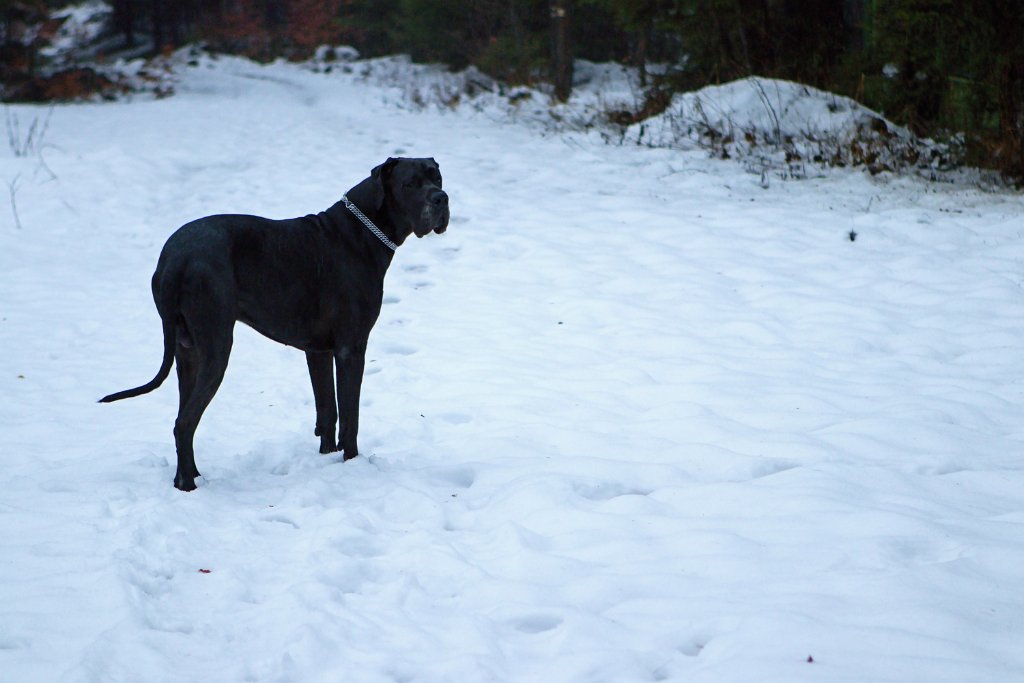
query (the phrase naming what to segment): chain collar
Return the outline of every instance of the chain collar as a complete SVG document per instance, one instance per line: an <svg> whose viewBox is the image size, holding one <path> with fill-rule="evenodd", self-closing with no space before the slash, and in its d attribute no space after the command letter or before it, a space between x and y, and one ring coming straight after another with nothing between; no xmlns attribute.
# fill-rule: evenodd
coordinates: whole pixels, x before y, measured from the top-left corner
<svg viewBox="0 0 1024 683"><path fill-rule="evenodd" d="M386 246L393 251L397 250L398 245L392 241L352 202L348 199L346 195L343 195L342 200L346 207Z"/></svg>

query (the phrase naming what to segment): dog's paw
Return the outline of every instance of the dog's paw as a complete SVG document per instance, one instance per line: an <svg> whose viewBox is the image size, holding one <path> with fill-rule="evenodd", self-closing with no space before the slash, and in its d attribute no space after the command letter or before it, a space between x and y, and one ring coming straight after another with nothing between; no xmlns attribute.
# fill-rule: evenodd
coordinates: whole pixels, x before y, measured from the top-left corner
<svg viewBox="0 0 1024 683"><path fill-rule="evenodd" d="M193 476L179 476L181 475L175 477L173 484L176 489L185 492L190 492L196 490L197 487Z"/></svg>

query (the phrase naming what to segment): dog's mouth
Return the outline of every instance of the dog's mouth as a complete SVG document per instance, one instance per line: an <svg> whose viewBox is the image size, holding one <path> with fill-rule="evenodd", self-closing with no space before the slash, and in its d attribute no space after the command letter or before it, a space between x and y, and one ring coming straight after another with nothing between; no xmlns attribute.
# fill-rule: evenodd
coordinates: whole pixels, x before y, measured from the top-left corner
<svg viewBox="0 0 1024 683"><path fill-rule="evenodd" d="M423 232L415 231L417 238L422 238L432 233L439 234L443 234L447 229L447 225L443 224L433 228L429 228Z"/></svg>
<svg viewBox="0 0 1024 683"><path fill-rule="evenodd" d="M450 211L446 202L441 215L434 230L435 233L442 234L446 231L449 223L450 215Z"/></svg>
<svg viewBox="0 0 1024 683"><path fill-rule="evenodd" d="M421 238L432 233L439 234L446 232L449 222L450 214L446 206L441 215L435 217L431 220L426 221L426 228L422 230L415 230L416 237Z"/></svg>

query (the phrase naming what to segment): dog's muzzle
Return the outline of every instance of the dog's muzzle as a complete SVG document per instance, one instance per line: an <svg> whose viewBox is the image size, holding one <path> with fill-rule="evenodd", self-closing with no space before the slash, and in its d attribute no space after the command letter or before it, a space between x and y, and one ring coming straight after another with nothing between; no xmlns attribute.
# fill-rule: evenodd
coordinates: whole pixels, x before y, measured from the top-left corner
<svg viewBox="0 0 1024 683"><path fill-rule="evenodd" d="M445 192L439 190L430 196L424 208L423 224L425 228L424 232L417 231L417 236L422 237L431 232L441 234L445 232L449 223L450 215L448 196Z"/></svg>

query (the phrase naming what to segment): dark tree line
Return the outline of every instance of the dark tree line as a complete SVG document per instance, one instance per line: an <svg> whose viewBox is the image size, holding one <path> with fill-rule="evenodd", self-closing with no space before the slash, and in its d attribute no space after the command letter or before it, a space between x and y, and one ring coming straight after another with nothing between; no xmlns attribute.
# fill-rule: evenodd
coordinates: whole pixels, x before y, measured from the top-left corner
<svg viewBox="0 0 1024 683"><path fill-rule="evenodd" d="M305 58L319 44L353 44L365 57L406 52L419 61L441 62L457 69L472 64L502 80L520 83L551 82L559 98L570 96L573 57L618 61L638 66L653 95L644 115L667 102L667 93L754 74L789 79L848 95L925 135L938 136L955 131L965 131L972 162L995 166L1024 179L1024 0L112 0L115 24L126 45L151 44L154 53L203 40L209 49L244 54L256 59ZM33 57L16 42L26 16L46 6L45 0L0 0L0 35L5 65ZM673 67L648 79L646 66L655 62Z"/></svg>
<svg viewBox="0 0 1024 683"><path fill-rule="evenodd" d="M460 67L471 63L500 78L519 82L550 81L563 99L570 92L572 57L627 62L642 69L652 62L669 63L673 69L651 81L653 95L715 83L755 74L793 80L853 97L922 135L938 137L964 131L969 162L998 168L1017 178L1024 178L1024 0L445 0L346 0L341 9L353 44L368 55L408 51L416 59ZM648 114L668 97L654 97L642 113Z"/></svg>
<svg viewBox="0 0 1024 683"><path fill-rule="evenodd" d="M114 26L123 35L126 46L134 46L140 39L151 40L155 52L167 51L195 41L204 41L214 50L243 54L258 59L271 59L278 56L305 57L318 45L336 43L347 37L341 15L343 0L112 0Z"/></svg>

